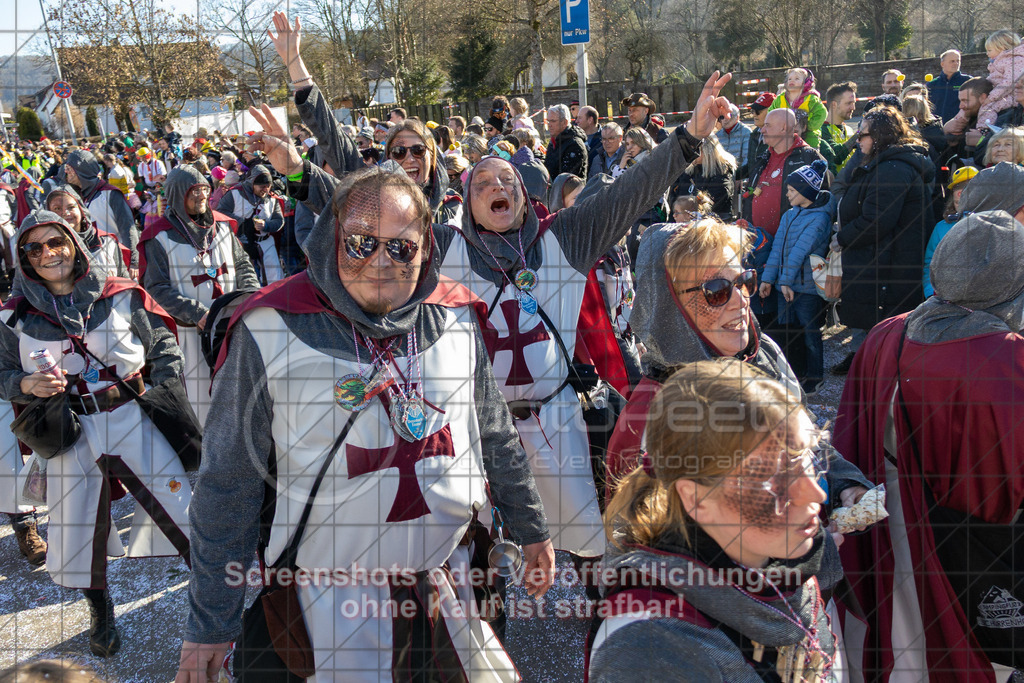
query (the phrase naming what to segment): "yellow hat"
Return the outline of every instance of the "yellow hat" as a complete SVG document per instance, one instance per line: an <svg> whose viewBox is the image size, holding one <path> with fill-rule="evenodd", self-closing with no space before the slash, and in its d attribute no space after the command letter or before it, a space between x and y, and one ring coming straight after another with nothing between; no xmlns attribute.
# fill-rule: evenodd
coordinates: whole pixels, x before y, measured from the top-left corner
<svg viewBox="0 0 1024 683"><path fill-rule="evenodd" d="M152 153L149 148L145 147L140 147L136 152L136 157L145 160L152 156Z"/></svg>
<svg viewBox="0 0 1024 683"><path fill-rule="evenodd" d="M979 174L978 168L971 166L964 166L955 171L948 186L948 189L952 189L956 185L967 182Z"/></svg>
<svg viewBox="0 0 1024 683"><path fill-rule="evenodd" d="M438 123L435 122L431 120L428 120L425 125L429 129L434 129L438 127Z"/></svg>

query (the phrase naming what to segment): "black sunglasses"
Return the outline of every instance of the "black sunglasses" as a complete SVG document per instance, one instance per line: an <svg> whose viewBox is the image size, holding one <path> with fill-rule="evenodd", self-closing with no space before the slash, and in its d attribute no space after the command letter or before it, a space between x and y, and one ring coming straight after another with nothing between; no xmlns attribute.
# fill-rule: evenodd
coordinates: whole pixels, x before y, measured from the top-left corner
<svg viewBox="0 0 1024 683"><path fill-rule="evenodd" d="M377 249L381 242L375 237L368 235L355 234L345 237L344 242L346 252L351 259L364 260L370 257ZM385 251L390 258L397 263L406 264L412 261L419 249L419 245L413 240L394 238L384 241Z"/></svg>
<svg viewBox="0 0 1024 683"><path fill-rule="evenodd" d="M482 129L486 132L493 132L497 130L497 129L492 126L488 125L486 126Z"/></svg>
<svg viewBox="0 0 1024 683"><path fill-rule="evenodd" d="M54 236L43 242L26 242L21 248L24 253L30 258L37 259L41 257L44 244L52 253L65 248L68 244L67 238L63 236Z"/></svg>
<svg viewBox="0 0 1024 683"><path fill-rule="evenodd" d="M427 150L427 146L423 144L417 144L409 147L401 146L395 146L391 148L389 153L391 158L397 161L403 160L410 151L414 159L423 159Z"/></svg>
<svg viewBox="0 0 1024 683"><path fill-rule="evenodd" d="M749 299L755 293L757 286L757 275L755 270L749 269L740 273L736 279L716 278L705 282L697 286L684 290L683 293L690 293L698 290L702 291L708 304L713 307L722 307L729 301L733 287L739 290L744 297Z"/></svg>

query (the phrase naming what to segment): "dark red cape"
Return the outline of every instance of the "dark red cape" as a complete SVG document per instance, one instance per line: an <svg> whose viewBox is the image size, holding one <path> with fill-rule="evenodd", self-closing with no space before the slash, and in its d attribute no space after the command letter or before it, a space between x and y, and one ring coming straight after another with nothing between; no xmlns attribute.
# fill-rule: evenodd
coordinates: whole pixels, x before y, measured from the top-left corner
<svg viewBox="0 0 1024 683"><path fill-rule="evenodd" d="M111 276L106 279L104 288L97 300L108 298L125 291L134 290L139 293L143 306L146 310L159 316L177 339L177 328L174 320L148 292L136 282L131 279ZM16 310L21 302L27 300L22 295L8 299L0 309L1 310ZM30 314L39 315L58 325L51 315L31 307Z"/></svg>
<svg viewBox="0 0 1024 683"><path fill-rule="evenodd" d="M637 463L641 448L642 437L646 426L649 405L662 385L645 375L634 389L626 407L620 415L609 442L606 464L608 480L613 483L632 470ZM610 486L606 489L609 501L614 492L614 487Z"/></svg>
<svg viewBox="0 0 1024 683"><path fill-rule="evenodd" d="M970 632L968 623L935 553L935 541L928 517L921 469L928 473L926 480L939 504L980 518L988 523L1008 524L1024 498L1024 459L1020 455L1020 444L1024 443L1024 337L1008 333L996 333L935 344L921 344L906 340L901 363L904 396L924 466L917 465L901 411L895 406L902 501L926 638L929 675L933 683L995 683L992 667ZM844 389L832 443L872 481L885 482L884 437L886 419L896 383L897 350L906 315L885 320L873 329L855 357ZM893 556L888 523L883 521L861 536L848 536L841 550L843 565L861 604L868 610L869 625L863 665L869 681L872 671L885 680L893 666L891 642Z"/></svg>
<svg viewBox="0 0 1024 683"><path fill-rule="evenodd" d="M143 244L163 231L171 231L180 232L166 217L162 217L154 222L148 227L144 229L140 237L137 248L139 257L140 280L141 282L146 269L146 259ZM236 221L230 217L216 211L212 211L214 222L212 229L216 229L216 224L222 222L230 224L233 233L236 229Z"/></svg>
<svg viewBox="0 0 1024 683"><path fill-rule="evenodd" d="M126 268L131 268L131 251L125 245L121 244L117 236L111 233L106 232L94 226L96 234L98 238L108 237L114 240L117 245Z"/></svg>
<svg viewBox="0 0 1024 683"><path fill-rule="evenodd" d="M229 321L227 331L218 356L214 371L219 370L227 356L231 331L245 313L256 308L264 307L295 314L329 313L342 317L330 304L326 297L309 278L307 269L299 273L264 287L246 299L234 312ZM441 276L435 290L421 303L439 305L449 308L472 306L480 325L487 325L486 304L472 293L469 289L445 276Z"/></svg>

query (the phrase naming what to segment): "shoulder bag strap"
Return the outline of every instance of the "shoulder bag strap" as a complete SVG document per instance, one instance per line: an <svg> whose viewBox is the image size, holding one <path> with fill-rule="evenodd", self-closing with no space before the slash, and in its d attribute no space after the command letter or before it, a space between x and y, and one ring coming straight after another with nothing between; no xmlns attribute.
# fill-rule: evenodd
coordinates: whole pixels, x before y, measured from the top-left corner
<svg viewBox="0 0 1024 683"><path fill-rule="evenodd" d="M332 446L321 466L314 481L291 541L282 554L275 566L294 567L296 560L298 548L310 515L315 498L322 482L340 447L349 433L359 413L353 411Z"/></svg>

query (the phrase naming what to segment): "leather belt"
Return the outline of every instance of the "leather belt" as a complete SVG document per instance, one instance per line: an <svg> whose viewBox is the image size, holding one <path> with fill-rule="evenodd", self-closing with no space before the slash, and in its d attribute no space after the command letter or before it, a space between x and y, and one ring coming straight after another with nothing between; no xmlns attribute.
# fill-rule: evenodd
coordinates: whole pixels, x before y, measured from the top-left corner
<svg viewBox="0 0 1024 683"><path fill-rule="evenodd" d="M514 420L521 421L529 419L533 416L539 414L540 409L558 395L569 384L569 380L567 377L552 394L545 398L538 401L522 400L515 400L507 401L508 408Z"/></svg>
<svg viewBox="0 0 1024 683"><path fill-rule="evenodd" d="M118 383L114 383L104 390L98 393L80 394L69 394L68 399L71 410L77 414L84 415L90 415L102 412L109 412L133 400L134 396L127 391ZM145 386L141 377L138 376L124 380L126 384L139 395L145 392Z"/></svg>

